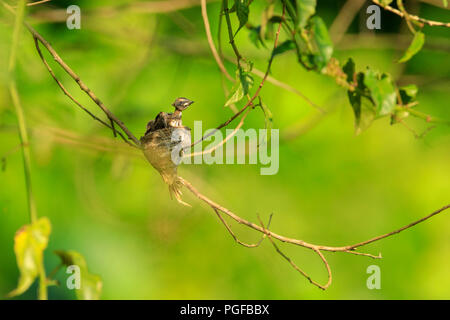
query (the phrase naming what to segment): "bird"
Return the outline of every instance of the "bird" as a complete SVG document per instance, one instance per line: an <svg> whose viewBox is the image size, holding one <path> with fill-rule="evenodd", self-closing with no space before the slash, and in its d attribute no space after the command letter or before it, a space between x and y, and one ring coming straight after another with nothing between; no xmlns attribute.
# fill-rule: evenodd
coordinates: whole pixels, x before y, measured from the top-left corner
<svg viewBox="0 0 450 320"><path fill-rule="evenodd" d="M190 106L194 101L188 99L183 97L178 97L172 104L173 107L175 107L175 111L172 113L161 112L156 116L155 120L151 120L147 125L146 129L147 129L145 134L148 134L150 132L169 127L175 128L179 128L183 127L181 118L182 116L182 112Z"/></svg>
<svg viewBox="0 0 450 320"><path fill-rule="evenodd" d="M181 200L181 188L183 184L182 180L178 178L177 169L179 162L174 161L172 152L178 146L185 144L190 145L190 128L182 125L182 112L195 102L183 97L179 97L171 104L176 110L172 113L160 112L155 119L147 123L145 135L141 138L141 143L143 150L145 156L150 163L161 175L164 181L169 187L170 194L174 196L178 202L189 207L190 205ZM178 133L176 141L174 139L174 134L177 129Z"/></svg>

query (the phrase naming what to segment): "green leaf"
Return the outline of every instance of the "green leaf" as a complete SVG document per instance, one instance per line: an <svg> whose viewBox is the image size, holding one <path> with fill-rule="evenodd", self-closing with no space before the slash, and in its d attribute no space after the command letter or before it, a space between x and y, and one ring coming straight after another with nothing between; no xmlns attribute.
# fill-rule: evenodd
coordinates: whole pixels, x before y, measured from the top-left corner
<svg viewBox="0 0 450 320"><path fill-rule="evenodd" d="M314 62L318 69L318 70L322 70L327 64L331 58L333 53L333 45L328 33L327 27L321 18L317 16L310 19L313 40L316 46L318 52L314 54Z"/></svg>
<svg viewBox="0 0 450 320"><path fill-rule="evenodd" d="M249 4L247 0L235 0L236 15L237 15L239 22L239 26L235 34L236 35L239 30L247 23L249 14Z"/></svg>
<svg viewBox="0 0 450 320"><path fill-rule="evenodd" d="M24 226L19 230L17 232L14 239L14 250L20 274L17 288L8 294L8 297L12 297L20 295L28 290L38 275L41 268L43 268L43 252L47 247L49 236L51 232L51 225L49 219L45 217L42 217L34 223Z"/></svg>
<svg viewBox="0 0 450 320"><path fill-rule="evenodd" d="M84 257L79 253L75 251L54 251L60 258L62 262L65 266L70 266L75 265L79 267L80 273L80 289L76 289L76 295L78 300L96 300L100 299L102 288L102 281L100 276L93 274L89 273L86 261Z"/></svg>
<svg viewBox="0 0 450 320"><path fill-rule="evenodd" d="M448 6L448 1L447 0L443 0L443 6L446 7Z"/></svg>
<svg viewBox="0 0 450 320"><path fill-rule="evenodd" d="M407 104L415 100L418 90L417 86L413 84L409 85L407 85L399 88L399 90L402 101L403 104Z"/></svg>
<svg viewBox="0 0 450 320"><path fill-rule="evenodd" d="M376 115L381 116L389 114L393 111L396 105L396 94L395 89L389 76L385 74L380 76L379 73L374 71L370 69L367 69L364 75L364 83L370 91L371 96L376 107Z"/></svg>
<svg viewBox="0 0 450 320"><path fill-rule="evenodd" d="M299 12L298 27L302 28L306 26L310 17L315 13L316 4L316 0L300 0L299 3Z"/></svg>
<svg viewBox="0 0 450 320"><path fill-rule="evenodd" d="M242 85L243 84L239 81L234 87L231 95L225 104L225 108L226 107L233 104L238 102L244 97L244 93Z"/></svg>
<svg viewBox="0 0 450 320"><path fill-rule="evenodd" d="M249 91L253 85L254 81L253 77L248 73L250 72L246 72L242 70L239 70L239 79L241 83L242 87L243 94L245 95L249 93Z"/></svg>
<svg viewBox="0 0 450 320"><path fill-rule="evenodd" d="M383 6L387 6L391 3L392 3L393 0L380 0L381 5Z"/></svg>
<svg viewBox="0 0 450 320"><path fill-rule="evenodd" d="M370 100L365 97L360 95L358 92L352 91L348 91L348 96L354 113L355 119L354 123L355 127L355 134L358 135L370 126L374 120L376 115L375 109L373 105Z"/></svg>
<svg viewBox="0 0 450 320"><path fill-rule="evenodd" d="M401 63L405 62L411 59L414 55L420 51L424 44L425 40L425 36L422 32L418 31L419 32L416 32L412 41L410 45L403 56L400 58L398 62Z"/></svg>
<svg viewBox="0 0 450 320"><path fill-rule="evenodd" d="M296 0L282 0L283 4L286 6L286 10L289 16L292 20L294 24L294 29L296 29L298 25L298 9Z"/></svg>
<svg viewBox="0 0 450 320"><path fill-rule="evenodd" d="M272 53L272 57L283 53L287 51L291 50L295 48L295 43L291 40L286 40L275 48L274 49Z"/></svg>

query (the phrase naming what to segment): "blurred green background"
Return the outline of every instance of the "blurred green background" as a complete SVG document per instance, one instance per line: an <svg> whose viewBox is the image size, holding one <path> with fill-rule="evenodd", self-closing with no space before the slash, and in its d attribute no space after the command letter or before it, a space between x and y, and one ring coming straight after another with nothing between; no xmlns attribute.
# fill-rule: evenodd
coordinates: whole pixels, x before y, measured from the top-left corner
<svg viewBox="0 0 450 320"><path fill-rule="evenodd" d="M340 253L325 253L333 270L333 284L325 292L313 286L278 255L267 240L257 249L247 249L236 244L211 209L186 192L184 198L193 208L186 208L172 200L160 176L138 153L112 137L112 133L93 121L62 93L39 59L31 35L23 29L18 57L18 86L31 136L32 179L39 216L48 216L53 228L45 258L47 274L59 263L54 249L75 250L85 255L90 271L103 278L102 299L450 299L450 219L448 211L401 234L365 247L365 251L384 256L380 260ZM315 243L340 246L355 243L392 230L426 215L448 203L450 198L450 129L441 124L419 139L401 123L391 126L388 118L380 119L359 136L354 135L353 114L344 91L332 79L303 70L292 53L277 57L273 65L272 76L291 85L331 112L318 119L318 112L297 95L267 83L261 94L273 114L274 128L280 129L280 170L276 176L260 176L260 165L184 165L179 172L205 194L248 220L257 222L257 212L265 220L273 213L272 229L277 233ZM108 107L139 137L144 133L146 123L159 112L172 110L170 105L177 96L186 96L196 102L183 116L185 125L192 126L195 120L203 120L203 127L213 128L231 116L222 87L222 77L208 48L199 6L161 14L145 12L128 5L137 1L116 1L113 5L106 1L76 1L82 11L81 30L67 30L65 9L72 1L52 1L28 10L27 19L52 45L61 56ZM382 30L375 33L365 29L365 5L354 18L347 32L336 46L335 57L343 61L352 56L359 71L368 66L391 73L399 84L416 83L419 87L419 110L450 120L449 100L450 40L448 29L425 27L427 42L423 50L406 64L396 64L411 38L401 18L382 12ZM17 121L6 86L6 67L11 43L12 25L11 15L2 8L0 15L0 156L5 157L4 170L0 172L0 297L16 287L18 274L13 248L14 233L23 225L29 223L21 152L18 146ZM326 272L316 254L303 248L280 244L281 248L302 268L321 283L326 282ZM257 49L249 42L247 30L242 30L236 39L242 53L253 61L258 69L265 70L270 49ZM102 116L97 107L44 52L58 76L71 93L97 115ZM418 1L410 1L410 11L435 20L450 21L449 11ZM330 27L346 1L319 1L318 12ZM373 264L381 267L381 290L368 290L366 268ZM264 128L264 116L260 110L254 110L247 118L244 128ZM73 299L76 295L64 286L49 288L49 299ZM215 2L208 4L212 33L216 34L220 4ZM233 228L243 241L255 242L259 235L233 223ZM407 126L420 134L429 126L425 121L407 118ZM249 22L259 24L263 1L254 1ZM20 298L36 299L36 284ZM56 277L63 285L67 276L61 270ZM224 52L231 57L231 47L223 41ZM226 61L227 69L233 74L234 66ZM288 133L296 136L289 140L283 138Z"/></svg>

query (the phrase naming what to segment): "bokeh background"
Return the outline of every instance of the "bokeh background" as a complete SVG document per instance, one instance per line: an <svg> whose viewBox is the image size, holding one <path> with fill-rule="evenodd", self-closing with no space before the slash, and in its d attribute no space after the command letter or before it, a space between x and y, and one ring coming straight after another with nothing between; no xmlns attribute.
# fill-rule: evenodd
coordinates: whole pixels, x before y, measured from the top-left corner
<svg viewBox="0 0 450 320"><path fill-rule="evenodd" d="M112 137L112 133L94 122L62 93L44 67L35 50L32 37L23 30L18 58L18 86L31 136L32 178L39 216L48 216L53 228L45 258L47 274L59 264L54 249L75 250L85 255L90 271L103 278L102 299L450 299L450 216L446 212L414 228L366 247L366 251L384 256L381 260L339 253L325 253L333 270L333 284L326 292L314 287L279 256L267 240L258 249L247 249L236 244L220 223L212 210L186 192L185 200L193 205L190 209L172 200L160 176L138 153ZM407 118L408 128L400 124L391 126L388 118L378 120L366 131L355 137L352 110L343 91L332 79L303 70L292 53L276 57L271 75L292 86L329 111L324 117L297 95L267 83L261 94L273 114L273 127L280 129L280 169L277 175L261 177L259 165L185 165L178 171L206 195L247 219L256 222L257 212L265 219L273 212L272 229L278 233L315 243L339 246L358 242L395 229L448 204L450 197L450 129L440 124L419 140L410 129L420 134L431 125L421 120ZM135 5L138 1L52 1L27 10L27 19L50 43L96 94L139 137L144 133L146 123L159 112L171 110L170 104L177 96L185 96L197 102L183 115L185 124L192 125L194 120L203 120L204 127L213 128L232 115L232 110L223 107L226 100L222 86L222 77L208 48L199 5L159 14ZM411 39L404 22L395 16L382 11L382 30L373 33L365 28L367 2L352 18L352 23L336 44L335 57L343 61L352 56L359 71L368 66L391 73L398 84L416 83L419 87L419 110L450 120L449 99L449 29L425 27L426 43L424 49L406 64L396 64ZM12 16L2 8L0 14L0 154L4 159L0 176L0 297L16 287L18 274L13 248L14 234L28 219L21 151L18 147L17 121L6 86L6 65L11 43ZM280 244L281 248L302 268L320 282L326 282L326 273L318 257L309 250ZM265 70L270 49L257 49L248 39L248 30L242 30L236 39L242 53L253 61L258 69ZM450 21L449 10L420 1L407 1L410 11L435 20ZM55 72L72 94L100 117L99 110L64 72L52 62ZM317 11L330 27L346 1L319 1ZM82 30L67 30L65 8L71 4L78 4L82 11ZM381 290L368 290L366 268L373 264L381 267ZM244 128L264 128L264 115L256 109L247 118ZM73 299L76 295L63 287L49 287L49 299ZM212 30L216 34L220 4L215 0L207 4ZM234 231L246 242L256 241L259 235L233 223ZM258 25L264 1L256 1L251 7L250 22ZM19 299L36 299L35 285ZM56 277L63 284L66 276L61 270ZM226 55L233 56L225 40L223 45ZM227 70L234 73L234 66L226 61Z"/></svg>

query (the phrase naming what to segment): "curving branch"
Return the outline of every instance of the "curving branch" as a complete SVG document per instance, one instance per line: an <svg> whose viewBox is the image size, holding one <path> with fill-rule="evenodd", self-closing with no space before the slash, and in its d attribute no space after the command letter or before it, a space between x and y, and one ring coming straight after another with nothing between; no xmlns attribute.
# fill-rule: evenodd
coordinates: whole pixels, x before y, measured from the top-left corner
<svg viewBox="0 0 450 320"><path fill-rule="evenodd" d="M356 251L359 248L401 232L429 219L445 210L450 208L450 204L447 205L418 220L413 222L393 231L370 239L365 241L350 245L338 247L314 244L299 239L289 238L271 231L262 224L261 219L260 221L261 226L242 218L234 213L230 210L218 204L201 193L188 181L180 177L180 179L184 185L191 193L211 207L215 212L219 211L225 214L237 222L266 235L272 243L276 251L291 264L291 266L299 272L313 284L318 287L324 290L331 284L332 278L331 269L327 261L322 252L323 251L348 253L378 259L382 258L381 254L375 255L367 253ZM324 263L326 267L328 275L328 281L325 285L321 285L315 281L302 270L286 255L280 250L273 240L274 239L286 243L300 246L314 251Z"/></svg>

